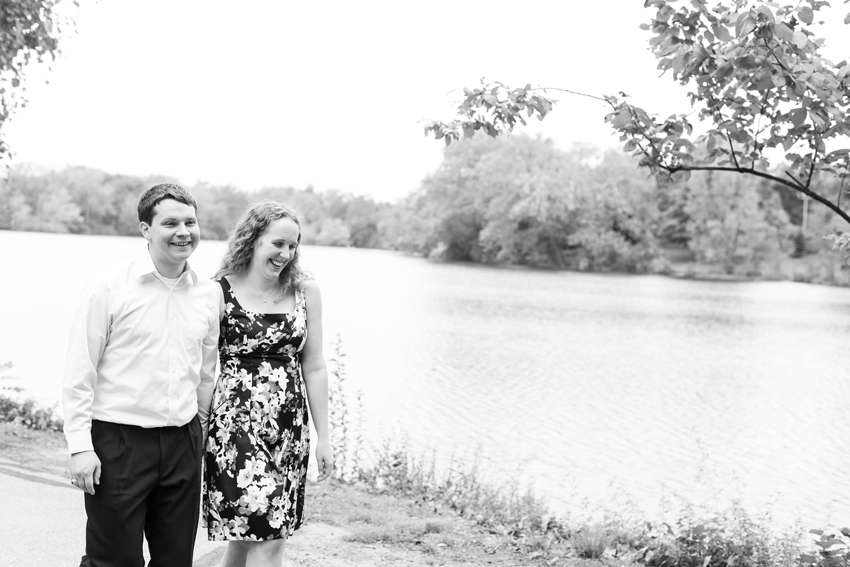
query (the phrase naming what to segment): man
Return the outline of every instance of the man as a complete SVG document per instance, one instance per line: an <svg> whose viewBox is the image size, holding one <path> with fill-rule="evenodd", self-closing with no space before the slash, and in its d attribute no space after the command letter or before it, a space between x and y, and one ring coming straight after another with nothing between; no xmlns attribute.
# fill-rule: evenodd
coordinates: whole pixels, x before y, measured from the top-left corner
<svg viewBox="0 0 850 567"><path fill-rule="evenodd" d="M201 445L212 395L218 336L218 291L209 280L199 280L187 261L200 240L195 198L177 184L161 184L150 188L139 198L138 209L141 233L147 241L147 253L116 265L95 276L86 287L70 332L63 391L65 434L71 456L72 483L85 491L86 526L86 552L80 567L143 566L143 535L147 538L152 566L191 566L199 513Z"/></svg>

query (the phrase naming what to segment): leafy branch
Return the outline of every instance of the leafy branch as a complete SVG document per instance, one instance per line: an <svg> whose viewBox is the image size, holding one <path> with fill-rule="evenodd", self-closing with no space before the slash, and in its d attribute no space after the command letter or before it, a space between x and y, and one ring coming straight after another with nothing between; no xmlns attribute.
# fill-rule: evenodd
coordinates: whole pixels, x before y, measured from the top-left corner
<svg viewBox="0 0 850 567"><path fill-rule="evenodd" d="M662 184L686 179L691 171L728 171L764 178L788 187L823 204L850 224L850 216L823 193L826 180L837 177L843 180L850 172L850 148L827 149L827 145L845 145L850 132L850 62L833 63L819 53L824 41L811 30L817 11L828 5L824 0L802 0L791 6L757 0L721 0L710 5L706 0L695 0L678 7L668 0L646 0L645 7L656 10L650 22L640 26L651 33L649 44L663 74L669 71L675 81L689 88L689 97L705 130L696 136L686 115L673 115L663 120L628 102L626 95L601 97L567 89L522 87L513 89L502 83L481 81L480 88L464 90L465 98L458 107L459 118L451 122L429 122L424 131L449 143L482 130L492 137L513 130L517 123L526 124L522 113L544 119L556 102L542 94L551 90L602 100L611 107L604 120L618 133L625 150L639 157L641 162ZM784 150L784 173L776 173L766 152ZM770 122L762 128L763 118Z"/></svg>
<svg viewBox="0 0 850 567"><path fill-rule="evenodd" d="M5 123L17 109L25 105L27 101L23 96L26 70L32 62L41 62L52 61L59 51L59 38L65 26L73 27L73 18L58 16L56 7L63 0L17 0L13 2L0 2L0 134ZM9 148L0 140L0 158L9 154Z"/></svg>

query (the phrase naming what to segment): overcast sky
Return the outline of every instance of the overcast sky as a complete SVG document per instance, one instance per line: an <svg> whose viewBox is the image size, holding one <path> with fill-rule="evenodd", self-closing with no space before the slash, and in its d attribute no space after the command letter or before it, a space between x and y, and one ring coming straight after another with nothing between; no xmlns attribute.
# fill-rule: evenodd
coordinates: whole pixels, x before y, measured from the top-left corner
<svg viewBox="0 0 850 567"><path fill-rule="evenodd" d="M295 2L280 0L81 0L76 33L62 40L63 55L48 73L36 68L27 83L29 103L6 128L17 162L51 166L82 165L130 175L164 174L190 185L200 180L251 190L272 186L342 190L392 202L413 190L440 164L443 142L423 137L423 119L449 119L464 86L475 86L481 77L510 84L558 87L599 95L626 91L638 105L663 115L691 110L683 93L668 76L659 78L640 25L652 16L641 0L545 1L329 1ZM550 117L525 131L544 134L565 149L577 141L612 147L617 141L603 121L605 104L566 94ZM832 59L839 60L850 54L849 29L842 24L844 6L837 1L824 32Z"/></svg>

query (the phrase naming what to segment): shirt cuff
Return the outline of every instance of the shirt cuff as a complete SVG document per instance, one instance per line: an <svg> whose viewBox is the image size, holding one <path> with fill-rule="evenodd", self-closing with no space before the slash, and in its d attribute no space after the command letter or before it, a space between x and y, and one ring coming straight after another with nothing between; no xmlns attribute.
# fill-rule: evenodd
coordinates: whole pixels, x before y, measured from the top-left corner
<svg viewBox="0 0 850 567"><path fill-rule="evenodd" d="M66 432L65 435L69 452L72 455L80 452L89 451L93 451L93 445L91 439L91 431L78 431L76 432Z"/></svg>

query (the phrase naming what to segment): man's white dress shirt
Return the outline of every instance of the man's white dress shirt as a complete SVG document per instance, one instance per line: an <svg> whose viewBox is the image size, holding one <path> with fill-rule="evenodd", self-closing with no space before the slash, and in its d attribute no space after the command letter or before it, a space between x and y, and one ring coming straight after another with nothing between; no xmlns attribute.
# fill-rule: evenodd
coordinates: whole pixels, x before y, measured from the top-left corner
<svg viewBox="0 0 850 567"><path fill-rule="evenodd" d="M188 265L172 287L160 278L149 254L116 265L95 276L84 290L80 306L72 323L66 359L63 394L66 439L71 454L93 449L90 432L92 419L147 428L186 425L198 414L205 431L213 391L219 333L219 292L210 280L200 281Z"/></svg>

